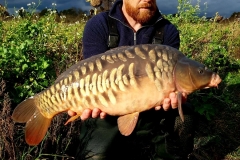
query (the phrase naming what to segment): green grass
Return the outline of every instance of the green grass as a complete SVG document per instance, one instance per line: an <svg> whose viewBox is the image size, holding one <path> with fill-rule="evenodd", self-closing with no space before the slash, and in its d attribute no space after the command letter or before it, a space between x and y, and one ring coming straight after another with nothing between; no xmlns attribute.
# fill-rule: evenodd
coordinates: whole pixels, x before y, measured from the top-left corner
<svg viewBox="0 0 240 160"><path fill-rule="evenodd" d="M11 114L14 107L21 101L27 97L39 92L51 84L57 76L72 64L82 59L82 44L81 40L85 21L84 15L77 23L66 23L65 18L61 18L56 21L56 14L49 14L40 18L36 17L32 14L24 18L18 18L7 21L0 21L0 75L1 79L0 86L0 159L42 159L46 158L53 159L73 159L78 150L79 145L80 121L76 121L66 126L62 125L66 122L68 116L64 114L55 117L45 139L37 147L29 147L24 140L24 125L20 124L14 124L11 118ZM240 22L220 23L210 22L196 16L199 10L198 6L191 6L184 0L179 9L180 16L167 15L166 17L176 25L180 32L181 42L180 50L189 57L206 64L209 68L217 70L223 80L217 89L200 90L189 96L189 100L194 104L196 110L198 122L196 129L194 152L190 155L195 159L202 160L225 159L234 160L240 159L240 61ZM187 8L187 12L182 12Z"/></svg>

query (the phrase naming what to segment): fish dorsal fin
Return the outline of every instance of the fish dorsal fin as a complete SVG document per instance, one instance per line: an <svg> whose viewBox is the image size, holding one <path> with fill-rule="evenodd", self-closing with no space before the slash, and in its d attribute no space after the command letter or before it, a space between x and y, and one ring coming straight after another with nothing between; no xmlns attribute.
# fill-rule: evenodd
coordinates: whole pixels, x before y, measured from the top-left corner
<svg viewBox="0 0 240 160"><path fill-rule="evenodd" d="M134 112L136 113L129 114L122 116L119 117L117 123L118 121L118 127L121 134L126 136L130 135L133 131L137 123L139 115L139 112Z"/></svg>
<svg viewBox="0 0 240 160"><path fill-rule="evenodd" d="M177 92L178 104L178 109L181 120L184 122L184 117L182 107L182 93L181 92Z"/></svg>

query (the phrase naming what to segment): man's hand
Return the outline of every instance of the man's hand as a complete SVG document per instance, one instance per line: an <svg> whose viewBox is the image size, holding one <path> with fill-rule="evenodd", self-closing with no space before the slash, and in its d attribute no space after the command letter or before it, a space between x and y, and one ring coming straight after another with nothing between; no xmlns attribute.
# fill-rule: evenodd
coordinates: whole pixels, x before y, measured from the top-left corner
<svg viewBox="0 0 240 160"><path fill-rule="evenodd" d="M169 95L169 98L165 98L163 102L163 104L164 105L155 107L155 110L160 110L162 108L166 111L172 108L172 109L176 109L178 107L178 103L177 94L175 92L171 92ZM182 93L182 103L185 103L187 99L187 95L184 93Z"/></svg>
<svg viewBox="0 0 240 160"><path fill-rule="evenodd" d="M94 110L89 109L85 109L80 117L82 119L80 120L85 120L91 117L93 118L97 118L99 115L101 119L104 119L105 118L107 114L105 112L101 112L101 110L97 108L92 109ZM73 111L69 110L68 111L69 116L74 116L77 114Z"/></svg>
<svg viewBox="0 0 240 160"><path fill-rule="evenodd" d="M173 92L172 91L169 95L169 98L165 98L163 102L163 105L161 106L157 106L156 105L155 110L160 110L162 108L166 111L172 108L172 109L176 109L178 106L177 94ZM96 108L92 109L94 110L89 109L85 109L80 117L81 117L81 120L85 120L91 117L94 118L101 117L99 118L104 119L107 115L106 113L101 111L100 109ZM187 95L183 93L182 96L182 100L183 104L185 101L186 103ZM77 114L73 111L69 110L68 112L69 116L73 116Z"/></svg>

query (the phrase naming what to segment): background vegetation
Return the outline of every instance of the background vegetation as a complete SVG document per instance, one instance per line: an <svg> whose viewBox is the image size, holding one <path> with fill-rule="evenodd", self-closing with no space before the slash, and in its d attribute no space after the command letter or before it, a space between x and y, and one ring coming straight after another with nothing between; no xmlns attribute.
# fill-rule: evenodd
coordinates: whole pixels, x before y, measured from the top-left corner
<svg viewBox="0 0 240 160"><path fill-rule="evenodd" d="M32 4L25 13L9 18L4 7L0 5L0 98L0 159L73 159L78 151L79 139L78 141L80 121L76 121L68 126L62 126L67 118L67 114L61 114L55 118L47 135L44 140L40 145L33 147L29 147L24 140L24 126L21 124L14 124L11 118L12 111L16 105L27 97L39 92L50 85L61 72L82 58L81 49L82 51L81 39L84 26L88 17L80 10L72 8L58 13L54 8L51 10L45 10L39 13L35 13L36 4ZM210 159L240 159L240 71L240 30L239 13L233 13L229 19L219 22L219 15L218 14L210 20L207 18L198 16L200 9L198 5L193 6L188 0L179 0L178 14L164 16L177 26L180 32L181 40L181 46L180 50L188 56L205 64L211 68L218 71L223 80L218 89L201 90L193 94L188 98L195 104L198 121L196 129L195 146L191 158L201 160ZM97 6L94 13L104 9Z"/></svg>

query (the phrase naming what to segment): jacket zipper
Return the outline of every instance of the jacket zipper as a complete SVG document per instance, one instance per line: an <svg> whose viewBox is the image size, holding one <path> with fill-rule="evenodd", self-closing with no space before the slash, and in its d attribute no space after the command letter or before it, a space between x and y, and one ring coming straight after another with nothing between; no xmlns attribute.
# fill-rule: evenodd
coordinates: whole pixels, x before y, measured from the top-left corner
<svg viewBox="0 0 240 160"><path fill-rule="evenodd" d="M125 26L129 28L133 31L134 35L133 39L134 37L134 45L138 44L137 43L136 33L139 31L136 32L130 27L127 25L125 25L126 24L117 19L109 15L107 15L114 19L118 21L123 24ZM159 21L163 19L162 16L161 18L157 20L154 24L154 25L159 22ZM144 28L152 25L146 25L148 26L144 26L139 29L140 30L142 28Z"/></svg>
<svg viewBox="0 0 240 160"><path fill-rule="evenodd" d="M134 32L134 45L138 44L136 42L136 32Z"/></svg>

